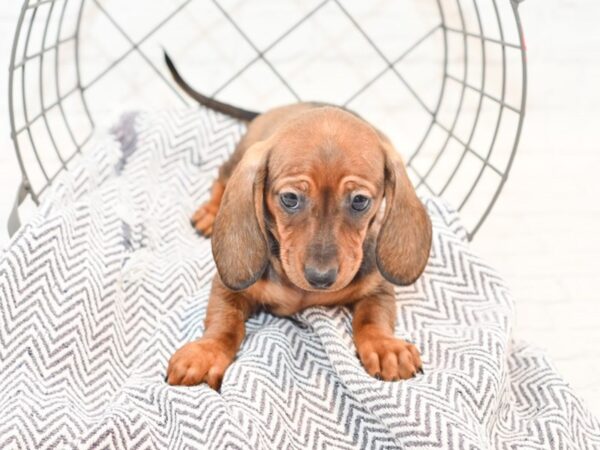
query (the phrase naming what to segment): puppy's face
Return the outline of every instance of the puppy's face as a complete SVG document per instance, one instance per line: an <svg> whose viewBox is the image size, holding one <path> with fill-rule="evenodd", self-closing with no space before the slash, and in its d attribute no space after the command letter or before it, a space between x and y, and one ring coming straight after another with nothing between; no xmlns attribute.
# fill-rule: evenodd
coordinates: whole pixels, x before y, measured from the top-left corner
<svg viewBox="0 0 600 450"><path fill-rule="evenodd" d="M215 220L212 247L218 271L224 285L233 290L244 290L260 279L269 263L269 233L278 241L280 262L287 278L299 288L310 291L342 289L353 281L364 260L375 262L369 267L377 268L384 278L397 285L412 284L425 268L431 243L431 223L408 178L403 163L389 142L369 125L354 115L336 108L324 107L304 113L288 123L266 140L255 143L248 149L227 183L220 208ZM376 236L376 244L368 246L373 240L368 236ZM385 197L385 212L381 206Z"/></svg>
<svg viewBox="0 0 600 450"><path fill-rule="evenodd" d="M380 209L384 190L384 158L378 137L374 130L361 120L336 110L325 111L320 114L312 114L297 121L288 128L283 130L271 151L268 164L265 197L269 230L278 242L281 265L289 280L303 290L312 291L323 290L334 291L344 288L354 279L361 265L365 238Z"/></svg>

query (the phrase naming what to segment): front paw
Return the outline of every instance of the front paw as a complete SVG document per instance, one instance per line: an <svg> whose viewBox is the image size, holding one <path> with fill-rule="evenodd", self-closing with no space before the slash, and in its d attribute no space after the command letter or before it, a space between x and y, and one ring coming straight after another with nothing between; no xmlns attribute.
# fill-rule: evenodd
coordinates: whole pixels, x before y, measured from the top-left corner
<svg viewBox="0 0 600 450"><path fill-rule="evenodd" d="M214 221L218 211L219 205L211 201L209 201L196 210L191 220L191 223L198 233L205 237L210 237L212 234Z"/></svg>
<svg viewBox="0 0 600 450"><path fill-rule="evenodd" d="M171 385L183 385L190 386L199 384L205 382L213 389L218 390L220 386L225 371L232 361L232 357L229 356L226 346L216 339L203 339L186 344L176 352L171 358L168 365L166 381Z"/></svg>
<svg viewBox="0 0 600 450"><path fill-rule="evenodd" d="M417 372L422 373L422 364L419 352L413 344L403 340L383 335L372 335L356 341L357 348L360 359L367 372L372 376L387 381L396 381L402 379L408 379L416 376Z"/></svg>

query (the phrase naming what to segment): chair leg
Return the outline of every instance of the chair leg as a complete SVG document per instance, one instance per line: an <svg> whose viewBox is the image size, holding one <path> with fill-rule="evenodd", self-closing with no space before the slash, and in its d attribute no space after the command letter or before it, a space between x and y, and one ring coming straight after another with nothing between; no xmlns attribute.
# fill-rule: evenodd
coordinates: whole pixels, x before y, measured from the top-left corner
<svg viewBox="0 0 600 450"><path fill-rule="evenodd" d="M20 184L16 194L14 203L8 219L7 226L8 233L11 238L21 226L19 215L19 207L23 202L28 194L28 184L26 180L22 180Z"/></svg>

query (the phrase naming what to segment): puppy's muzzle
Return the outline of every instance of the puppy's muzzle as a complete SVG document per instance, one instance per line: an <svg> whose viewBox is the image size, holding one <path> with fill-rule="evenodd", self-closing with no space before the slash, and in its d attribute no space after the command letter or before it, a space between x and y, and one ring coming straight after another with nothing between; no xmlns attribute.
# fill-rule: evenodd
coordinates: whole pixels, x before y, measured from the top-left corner
<svg viewBox="0 0 600 450"><path fill-rule="evenodd" d="M338 273L338 269L336 267L332 268L327 268L323 269L314 267L305 267L304 272L305 278L312 287L319 289L325 289L333 285L337 278Z"/></svg>

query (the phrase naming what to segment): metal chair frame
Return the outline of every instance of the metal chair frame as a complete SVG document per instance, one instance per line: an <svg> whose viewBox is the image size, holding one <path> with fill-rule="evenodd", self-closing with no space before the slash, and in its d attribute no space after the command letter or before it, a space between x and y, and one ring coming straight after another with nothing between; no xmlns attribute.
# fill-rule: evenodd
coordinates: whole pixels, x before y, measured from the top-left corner
<svg viewBox="0 0 600 450"><path fill-rule="evenodd" d="M476 157L482 164L475 181L457 207L461 210L475 191L487 168L500 178L498 186L487 204L481 205L481 214L475 226L468 231L469 239L473 237L490 213L506 181L515 156L523 122L526 98L527 74L523 33L518 12L519 0L490 0L496 15L500 39L489 37L483 27L477 0L471 0L476 14L479 32L468 31L465 27L462 4L470 0L435 0L440 14L439 23L405 48L396 59L390 60L361 25L360 19L352 15L342 0L323 0L267 46L259 47L218 0L211 0L240 36L257 54L222 83L211 95L217 97L228 86L256 63L262 60L296 100L303 100L302 96L269 59L269 52L328 4L335 4L386 65L383 69L339 105L346 106L383 76L391 72L430 116L430 123L422 140L407 162L417 180L416 185L442 197L468 154ZM8 226L11 235L19 228L18 207L28 195L38 205L41 197L70 162L88 143L94 132L95 122L85 94L104 79L111 71L132 54L138 54L184 105L189 102L175 86L162 68L158 67L140 46L184 10L194 0L185 0L173 9L139 39L133 39L125 25L121 23L97 0L25 0L19 17L11 54L9 78L9 105L11 133L22 175L22 182L18 190ZM119 34L128 41L130 47L88 82L82 83L79 46L84 6L92 2L105 16ZM438 31L442 31L444 50L444 75L436 106L431 109L395 66ZM481 86L472 85L467 80L465 68L461 77L448 73L448 37L451 33L462 37L465 58L464 65L468 67L467 39L479 39L482 43ZM484 98L499 105L498 118L488 153L484 157L472 148L471 144ZM498 135L502 116L509 113L518 115L518 123L514 133L514 143L505 167L497 167L489 160ZM483 43L500 46L502 53L502 89L500 98L486 91L485 81L486 67L486 47ZM441 189L433 189L428 180L452 140L464 148L458 163ZM507 49L516 49L521 54L521 101L519 105L511 105L506 101ZM426 172L420 174L411 164L419 154L428 135L435 127L446 134L446 140ZM479 95L477 114L469 139L465 140L456 134L455 129L467 90ZM69 43L75 44L76 87L62 91L59 81L61 74L59 55L63 46ZM449 79L461 85L461 97L451 126L444 125L437 118ZM39 91L40 113L33 115L28 114L26 73L34 59L39 63ZM74 97L78 99L90 123L89 132L79 139L64 106L66 100ZM47 116L50 110L59 111L73 146L73 151L66 156L59 148ZM520 42L506 42L499 7L511 7ZM33 186L30 175L30 169L25 162L22 139L26 140L33 153L43 177L43 183ZM53 57L56 100L48 102L44 88L44 60ZM447 25L442 2L456 2L463 29ZM41 153L50 145L60 162L60 170L49 174ZM66 8L74 3L77 7L77 18L73 30L65 36L63 28ZM44 20L42 46L38 49L29 48L32 29L40 19ZM49 139L43 141L34 133L33 125L43 123ZM20 124L15 111L17 102L21 106L23 117ZM51 22L58 20L52 37L49 32ZM39 12L41 8L48 8L44 19Z"/></svg>

